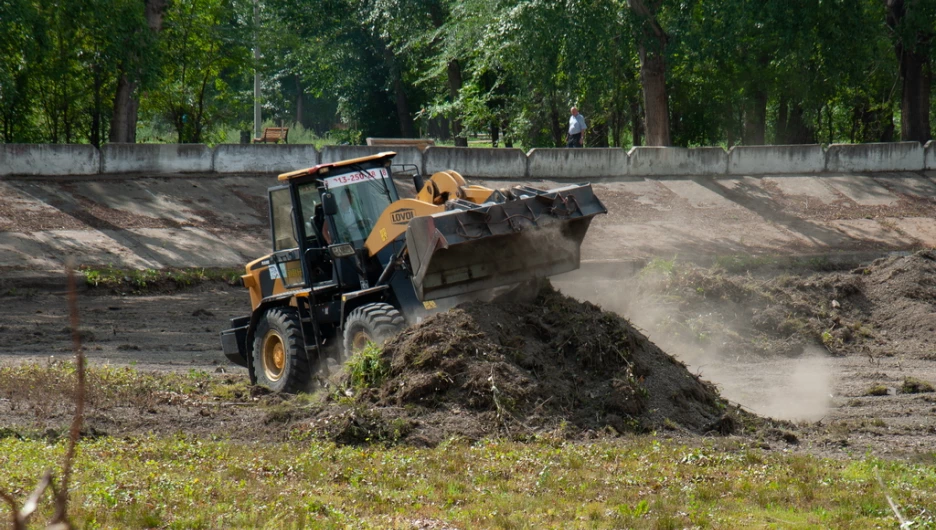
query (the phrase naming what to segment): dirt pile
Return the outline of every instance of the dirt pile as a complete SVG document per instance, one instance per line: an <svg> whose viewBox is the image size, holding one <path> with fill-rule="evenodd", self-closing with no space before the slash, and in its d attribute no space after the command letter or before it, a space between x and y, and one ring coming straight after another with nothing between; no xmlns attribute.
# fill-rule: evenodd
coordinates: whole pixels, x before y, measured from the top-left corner
<svg viewBox="0 0 936 530"><path fill-rule="evenodd" d="M868 266L853 270L850 275L839 275L812 283L827 295L829 308L830 331L839 347L856 343L856 331L870 340L864 342L864 351L871 354L893 355L899 353L918 352L930 356L936 349L932 342L936 328L936 250L924 250L909 256L878 259Z"/></svg>
<svg viewBox="0 0 936 530"><path fill-rule="evenodd" d="M898 355L914 358L933 354L936 348L931 342L936 328L936 250L923 250L910 255L881 258L866 266L847 271L805 276L785 276L769 281L760 296L763 303L752 314L752 325L763 331L773 331L803 343L811 338L831 353L838 355L862 354L874 358Z"/></svg>
<svg viewBox="0 0 936 530"><path fill-rule="evenodd" d="M489 303L472 302L433 316L406 330L385 345L381 360L387 371L381 382L356 393L353 406L340 420L329 414L314 423L337 440L348 442L389 438L433 444L453 436L476 439L488 436L524 437L542 432L572 437L666 429L697 433L734 431L738 421L726 414L727 406L713 387L687 371L684 365L660 350L626 320L587 302L583 303L562 295L546 284L532 303L497 302Z"/></svg>
<svg viewBox="0 0 936 530"><path fill-rule="evenodd" d="M874 358L901 355L936 357L936 347L931 343L936 323L936 250L924 250L911 255L881 258L865 266L843 271L823 271L767 268L746 273L734 273L718 268L682 267L642 274L633 285L624 284L635 293L622 302L617 294L624 288L619 284L598 285L593 293L584 290L581 294L625 315L634 315L640 326L653 332L666 350L690 359L702 352L715 353L723 356L754 355L795 357L817 347L834 355L862 354Z"/></svg>

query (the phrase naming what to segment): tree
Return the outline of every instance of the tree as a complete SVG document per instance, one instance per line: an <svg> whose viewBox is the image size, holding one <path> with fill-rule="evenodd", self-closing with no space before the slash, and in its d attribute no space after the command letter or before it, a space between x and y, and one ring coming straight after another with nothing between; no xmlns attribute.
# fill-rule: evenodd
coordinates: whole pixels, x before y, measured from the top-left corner
<svg viewBox="0 0 936 530"><path fill-rule="evenodd" d="M113 106L113 114L109 135L109 141L115 143L135 143L139 106L139 88L146 88L146 82L152 79L152 74L158 69L157 35L161 31L166 10L170 0L143 0L141 5L138 0L135 5L143 11L135 11L133 17L128 17L121 33L122 39L121 43L125 52L121 60L118 73Z"/></svg>
<svg viewBox="0 0 936 530"><path fill-rule="evenodd" d="M628 0L628 5L637 17L639 32L638 42L640 61L640 72L646 120L647 144L651 146L666 146L671 145L669 109L666 82L666 50L668 42L668 36L656 18L661 9L663 0Z"/></svg>
<svg viewBox="0 0 936 530"><path fill-rule="evenodd" d="M14 0L0 3L0 138L4 142L23 142L34 141L30 124L35 93L32 89L32 84L38 80L35 66L44 54L39 42L44 39L41 19L34 3L29 0Z"/></svg>
<svg viewBox="0 0 936 530"><path fill-rule="evenodd" d="M883 0L886 7L886 22L892 33L895 52L898 60L902 92L901 113L901 139L907 141L917 141L924 143L932 137L930 126L930 104L932 80L932 49L936 32L936 2L929 0Z"/></svg>
<svg viewBox="0 0 936 530"><path fill-rule="evenodd" d="M235 85L252 71L253 62L250 51L250 27L244 22L252 17L252 4L239 4L225 0L175 0L169 8L160 40L160 54L163 58L160 84L145 95L151 113L168 121L175 130L178 143L198 143L208 141L206 133L213 125L236 117L239 109L227 103L238 102Z"/></svg>
<svg viewBox="0 0 936 530"><path fill-rule="evenodd" d="M267 6L285 29L298 37L301 47L292 51L294 61L288 66L289 72L300 77L304 84L304 90L338 102L338 111L343 121L368 136L412 136L415 132L412 110L420 96L408 79L412 76L413 66L402 56L395 51L385 27L376 19L374 1L361 2L350 0L269 0Z"/></svg>

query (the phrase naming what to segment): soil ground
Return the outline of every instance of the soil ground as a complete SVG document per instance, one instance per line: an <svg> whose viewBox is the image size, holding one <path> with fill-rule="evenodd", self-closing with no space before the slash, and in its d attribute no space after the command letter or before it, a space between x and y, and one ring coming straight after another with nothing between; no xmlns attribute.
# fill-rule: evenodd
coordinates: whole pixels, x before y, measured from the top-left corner
<svg viewBox="0 0 936 530"><path fill-rule="evenodd" d="M936 347L933 343L936 253L924 251L910 255L885 258L855 269L823 271L763 268L743 272L662 262L630 278L556 282L561 290L632 317L636 327L617 315L545 290L533 305L473 303L425 322L389 343L386 353L393 369L383 384L350 399L326 395L326 407L283 404L278 397L246 394L225 403L200 396L137 397L138 405L104 408L88 418L94 432L121 435L182 430L197 434L263 440L297 436L324 436L347 442L383 440L432 445L447 437L524 436L561 431L576 438L653 430L666 436L691 437L719 431L725 412L736 412L728 431L766 447L840 457L869 453L899 458L923 457L936 451L936 379ZM87 288L79 292L81 334L90 362L160 371L206 371L243 382L244 370L229 364L218 351L218 330L247 306L246 292L223 282L209 282L196 287L162 294L132 295ZM3 335L13 338L0 344L3 363L70 358L71 342L64 292L8 283L0 305ZM41 416L12 397L0 398L0 415L5 425L60 427L67 421L67 407ZM783 420L745 431L746 412ZM647 375L663 365L672 365L660 382ZM606 355L618 348L630 353L619 362ZM505 406L494 404L492 387L497 387ZM689 400L673 401L674 395L691 396ZM635 397L644 387L646 399Z"/></svg>
<svg viewBox="0 0 936 530"><path fill-rule="evenodd" d="M932 247L936 238L933 174L762 177L765 178L628 180L595 185L610 214L597 219L583 246L584 273L554 280L561 293L588 300L633 322L620 324L687 365L685 373L712 382L731 407L791 422L752 435L762 445L841 457L869 452L898 457L936 452L936 396L925 384L936 384L936 347L930 342L935 318L933 255L915 250ZM270 177L71 179L3 179L0 188L0 365L72 357L64 278L59 271L69 256L76 263L127 267L237 266L266 251L264 190ZM245 379L245 371L228 363L220 351L218 332L249 307L247 292L219 281L188 288L142 294L85 288L78 293L81 336L91 363L184 373L193 370L218 373L218 378ZM220 404L216 399L176 396L134 397L131 405L100 409L89 425L111 435L181 431L261 440L288 436L283 424L311 431L314 414L277 409L277 397L247 394ZM460 317L486 337L478 339L502 349L501 369L530 370L509 352L523 350L507 338L507 344L490 327L496 324L487 313L511 316L518 309L464 311ZM67 413L16 406L19 398L0 388L0 423L52 427L65 425ZM666 436L700 436L719 418L712 408L682 421L673 413L662 417L631 415ZM591 422L554 409L551 421L507 425L512 432L576 424L580 437L612 427L616 420ZM413 427L414 418L400 415L397 424L429 444L446 432L427 433ZM390 408L390 395L354 396L354 403L342 403L351 412L366 398L372 406ZM770 262L765 256L831 256L795 266ZM521 326L525 343L544 348L562 334L540 342L530 321ZM746 256L721 268L691 268L690 261L711 263L720 256ZM496 420L494 431L453 430L458 435L498 431L505 423ZM638 275L632 259L651 264ZM514 409L524 418L543 410ZM675 267L659 260L681 256ZM605 380L582 380L582 389ZM591 314L588 306L574 306L581 314ZM559 400L530 390L540 400ZM872 263L873 258L904 252Z"/></svg>

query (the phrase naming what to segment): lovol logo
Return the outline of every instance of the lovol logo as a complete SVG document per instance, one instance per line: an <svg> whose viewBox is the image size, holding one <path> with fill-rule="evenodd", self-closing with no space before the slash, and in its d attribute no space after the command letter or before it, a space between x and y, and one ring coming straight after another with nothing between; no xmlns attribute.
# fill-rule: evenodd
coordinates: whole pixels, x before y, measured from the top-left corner
<svg viewBox="0 0 936 530"><path fill-rule="evenodd" d="M413 209L405 208L392 212L391 217L392 223L397 224L405 224L415 216Z"/></svg>

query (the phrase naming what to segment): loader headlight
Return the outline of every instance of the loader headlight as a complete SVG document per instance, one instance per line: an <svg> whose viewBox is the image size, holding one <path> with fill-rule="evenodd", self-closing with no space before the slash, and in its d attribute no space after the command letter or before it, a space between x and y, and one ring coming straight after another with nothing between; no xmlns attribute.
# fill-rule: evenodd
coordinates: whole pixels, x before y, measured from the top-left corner
<svg viewBox="0 0 936 530"><path fill-rule="evenodd" d="M355 249L351 244L347 243L338 244L329 246L328 249L333 258L344 258L352 256L355 254Z"/></svg>

